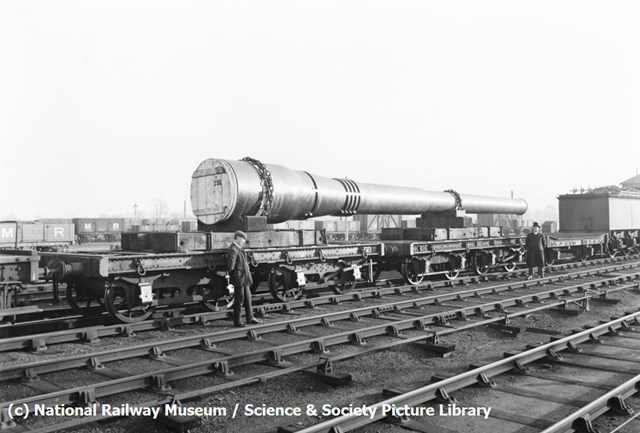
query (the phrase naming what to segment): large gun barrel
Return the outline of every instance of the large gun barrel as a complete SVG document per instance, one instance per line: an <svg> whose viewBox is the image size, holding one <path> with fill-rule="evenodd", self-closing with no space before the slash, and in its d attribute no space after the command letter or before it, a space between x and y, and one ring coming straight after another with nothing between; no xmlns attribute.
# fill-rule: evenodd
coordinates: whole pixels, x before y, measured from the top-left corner
<svg viewBox="0 0 640 433"><path fill-rule="evenodd" d="M211 225L247 215L265 215L269 224L291 220L330 215L345 216L356 214L401 214L412 215L443 212L451 210L462 209L469 213L523 214L527 209L527 203L522 199L499 198L462 194L452 191L438 192L426 191L418 188L362 183L347 179L331 179L273 164L264 164L249 157L239 161L208 159L202 162L193 174L191 188L191 200L194 213L202 223Z"/></svg>

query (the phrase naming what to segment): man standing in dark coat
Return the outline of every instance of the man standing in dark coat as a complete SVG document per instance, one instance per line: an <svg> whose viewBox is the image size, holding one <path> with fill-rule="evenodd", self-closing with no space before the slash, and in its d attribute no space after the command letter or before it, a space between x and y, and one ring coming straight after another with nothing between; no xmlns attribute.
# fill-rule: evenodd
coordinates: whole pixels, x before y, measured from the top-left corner
<svg viewBox="0 0 640 433"><path fill-rule="evenodd" d="M544 255L544 249L546 246L546 240L540 229L540 225L535 221L532 227L532 233L528 234L525 241L525 245L527 256L527 264L529 268L529 275L527 279L533 279L533 270L534 266L538 266L538 272L541 278L544 277L544 268L545 264Z"/></svg>
<svg viewBox="0 0 640 433"><path fill-rule="evenodd" d="M252 324L258 324L262 322L255 318L254 319L251 300L252 296L250 288L253 281L244 249L244 246L247 241L247 235L241 231L234 232L234 239L227 251L227 269L229 273L231 281L234 287L234 293L235 299L233 307L233 322L235 327L243 327L247 325L241 321L241 313L242 305L244 304L247 323Z"/></svg>

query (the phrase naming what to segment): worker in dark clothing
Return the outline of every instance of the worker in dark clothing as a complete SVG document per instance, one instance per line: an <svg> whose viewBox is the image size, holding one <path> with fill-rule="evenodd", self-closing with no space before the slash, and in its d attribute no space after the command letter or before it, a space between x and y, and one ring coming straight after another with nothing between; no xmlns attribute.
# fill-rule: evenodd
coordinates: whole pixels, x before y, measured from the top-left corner
<svg viewBox="0 0 640 433"><path fill-rule="evenodd" d="M250 288L253 281L244 249L244 246L247 241L247 235L241 231L234 232L234 239L227 251L227 269L229 273L231 283L234 287L234 293L235 299L233 307L233 322L235 327L244 327L247 325L241 321L241 313L242 305L244 304L247 324L258 324L262 322L253 316L252 304L251 300L252 296Z"/></svg>
<svg viewBox="0 0 640 433"><path fill-rule="evenodd" d="M539 222L534 222L532 229L532 233L528 234L525 241L525 245L527 256L527 264L529 268L529 275L527 279L533 279L533 270L534 266L537 266L540 277L544 277L544 265L545 267L544 250L546 247L546 241L545 237L541 232Z"/></svg>

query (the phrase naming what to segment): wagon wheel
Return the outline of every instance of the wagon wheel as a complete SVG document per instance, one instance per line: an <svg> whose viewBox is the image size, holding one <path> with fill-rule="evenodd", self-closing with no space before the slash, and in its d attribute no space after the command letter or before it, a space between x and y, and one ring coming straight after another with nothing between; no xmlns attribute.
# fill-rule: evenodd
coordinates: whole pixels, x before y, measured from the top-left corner
<svg viewBox="0 0 640 433"><path fill-rule="evenodd" d="M209 311L219 311L226 310L232 307L234 303L235 297L223 284L208 284L210 285L198 287L198 291L203 297L202 305Z"/></svg>
<svg viewBox="0 0 640 433"><path fill-rule="evenodd" d="M338 283L337 281L340 279L340 275L333 278L336 282L333 286L333 289L334 293L338 294L342 294L349 291L353 290L356 286L357 285L357 281Z"/></svg>
<svg viewBox="0 0 640 433"><path fill-rule="evenodd" d="M609 258L615 258L615 257L620 255L621 251L619 249L611 248L607 248L606 252Z"/></svg>
<svg viewBox="0 0 640 433"><path fill-rule="evenodd" d="M151 305L145 305L129 306L122 287L110 285L105 291L104 302L106 309L111 316L123 323L134 323L143 321L152 315L155 310L155 307Z"/></svg>
<svg viewBox="0 0 640 433"><path fill-rule="evenodd" d="M618 257L622 255L623 255L623 250L617 246L615 246L619 243L613 241L609 241L604 244L604 251L607 256L611 258Z"/></svg>
<svg viewBox="0 0 640 433"><path fill-rule="evenodd" d="M506 272L512 272L516 269L517 265L517 263L515 262L509 262L503 265L503 267Z"/></svg>
<svg viewBox="0 0 640 433"><path fill-rule="evenodd" d="M286 302L298 299L302 296L302 290L294 279L294 274L292 272L285 269L280 268L271 271L268 277L268 284L270 292L275 299L281 302Z"/></svg>
<svg viewBox="0 0 640 433"><path fill-rule="evenodd" d="M474 269L476 274L479 275L485 275L489 273L490 267L489 265L483 265L478 263L478 259L476 255L476 257L474 260Z"/></svg>
<svg viewBox="0 0 640 433"><path fill-rule="evenodd" d="M406 284L417 285L421 283L424 279L424 275L421 275L416 272L416 267L414 261L403 262L401 268L401 273Z"/></svg>
<svg viewBox="0 0 640 433"><path fill-rule="evenodd" d="M546 264L547 266L551 266L555 264L557 260L556 257L558 256L555 254L560 254L553 251L548 251L548 250L544 252L545 265Z"/></svg>
<svg viewBox="0 0 640 433"><path fill-rule="evenodd" d="M585 248L581 247L580 249L579 247L577 259L581 262L583 263L587 261L588 257L588 256L587 252Z"/></svg>
<svg viewBox="0 0 640 433"><path fill-rule="evenodd" d="M490 267L487 265L475 265L474 269L477 275L485 275L489 273Z"/></svg>
<svg viewBox="0 0 640 433"><path fill-rule="evenodd" d="M458 268L454 269L446 270L444 274L447 279L449 280L453 280L457 278L460 272L460 270L461 269Z"/></svg>
<svg viewBox="0 0 640 433"><path fill-rule="evenodd" d="M98 310L102 311L104 307L103 298L84 293L81 287L75 283L67 283L65 293L66 299L69 306L70 306L74 313L85 316L90 316Z"/></svg>

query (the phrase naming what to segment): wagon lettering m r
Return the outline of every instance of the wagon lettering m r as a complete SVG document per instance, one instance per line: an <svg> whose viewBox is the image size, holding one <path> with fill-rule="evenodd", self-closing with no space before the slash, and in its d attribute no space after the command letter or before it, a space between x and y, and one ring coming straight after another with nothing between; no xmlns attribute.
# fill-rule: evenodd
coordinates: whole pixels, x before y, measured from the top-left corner
<svg viewBox="0 0 640 433"><path fill-rule="evenodd" d="M14 228L2 227L0 237L5 238L13 238L15 237L14 232Z"/></svg>
<svg viewBox="0 0 640 433"><path fill-rule="evenodd" d="M54 227L54 238L57 237L64 237L64 228L62 227Z"/></svg>

